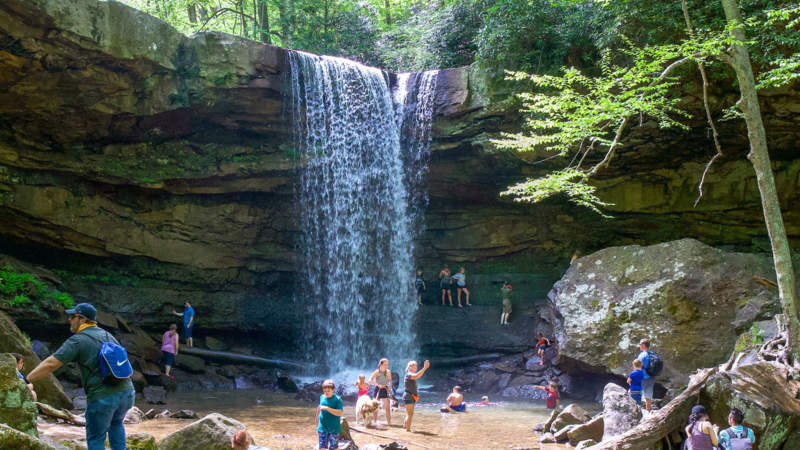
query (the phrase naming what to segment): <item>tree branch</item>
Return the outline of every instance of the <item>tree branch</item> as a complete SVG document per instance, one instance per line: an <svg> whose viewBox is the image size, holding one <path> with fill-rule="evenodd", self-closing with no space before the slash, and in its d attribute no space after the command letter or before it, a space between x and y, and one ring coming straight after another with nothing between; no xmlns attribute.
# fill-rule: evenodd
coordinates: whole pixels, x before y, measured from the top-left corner
<svg viewBox="0 0 800 450"><path fill-rule="evenodd" d="M697 63L703 82L702 87L704 108L706 113L707 120L712 131L712 135L716 150L716 153L707 164L704 170L698 185L698 196L694 203L695 208L703 196L703 187L706 176L711 166L716 159L723 155L722 149L718 139L718 134L711 113L708 100L708 78L702 61L698 60ZM689 36L694 39L694 32L690 17L686 0L682 0L682 8Z"/></svg>
<svg viewBox="0 0 800 450"><path fill-rule="evenodd" d="M197 32L201 32L206 26L210 21L219 16L223 13L227 12L231 12L244 18L249 18L247 19L255 20L253 16L248 15L241 11L229 8L223 8L216 10L213 14L209 16L197 31Z"/></svg>

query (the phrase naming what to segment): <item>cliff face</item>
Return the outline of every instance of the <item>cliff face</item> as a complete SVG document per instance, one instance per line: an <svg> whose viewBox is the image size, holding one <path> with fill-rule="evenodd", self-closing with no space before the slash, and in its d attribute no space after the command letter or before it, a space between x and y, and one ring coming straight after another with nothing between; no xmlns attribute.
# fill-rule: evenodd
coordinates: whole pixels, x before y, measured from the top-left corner
<svg viewBox="0 0 800 450"><path fill-rule="evenodd" d="M299 299L293 298L297 261L294 248L298 231L293 194L294 168L302 165L292 148L292 132L286 113L286 50L219 33L204 33L186 37L157 19L114 2L43 0L6 0L0 6L0 251L54 269L65 289L146 326L161 326L169 320L168 312L188 299L196 305L200 328L224 330L243 329L264 332L276 346L293 342L299 333ZM520 157L492 150L487 139L497 132L517 129L519 119L504 104L490 101L504 97L501 84L475 68L441 71L436 96L425 230L418 243L419 261L430 281L443 263L468 265L475 303L498 304L497 281L511 279L517 300L524 304L543 297L576 249L586 252L610 245L643 244L691 236L713 245L764 249L765 235L754 175L745 157L747 142L743 123L726 122L720 126L727 157L715 164L706 182L705 197L697 208L692 208L702 167L713 152L702 120L693 121L691 133L665 132L647 121L632 129L623 150L597 181L615 219L606 220L557 198L537 205L519 205L497 196L507 185L553 168L558 161L534 164L542 155ZM800 195L800 160L796 145L800 123L800 91L786 89L761 96L788 231L795 243L800 237L800 212L789 207ZM736 98L720 89L711 100L715 107L731 104ZM436 301L432 282L426 302ZM697 97L687 96L687 105L699 105Z"/></svg>

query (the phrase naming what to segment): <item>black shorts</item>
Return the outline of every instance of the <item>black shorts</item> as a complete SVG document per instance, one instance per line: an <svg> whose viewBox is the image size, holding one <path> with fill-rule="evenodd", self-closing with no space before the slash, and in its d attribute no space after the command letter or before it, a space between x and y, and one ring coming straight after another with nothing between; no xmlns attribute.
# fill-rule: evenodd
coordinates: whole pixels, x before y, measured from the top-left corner
<svg viewBox="0 0 800 450"><path fill-rule="evenodd" d="M382 387L378 389L376 398L377 397L379 399L385 398L389 398L388 391L389 390L385 387Z"/></svg>
<svg viewBox="0 0 800 450"><path fill-rule="evenodd" d="M416 402L411 394L407 392L406 391L403 395L402 399L405 404L412 404L416 403Z"/></svg>
<svg viewBox="0 0 800 450"><path fill-rule="evenodd" d="M175 354L166 351L162 351L162 357L163 361L166 366L174 366L175 356Z"/></svg>
<svg viewBox="0 0 800 450"><path fill-rule="evenodd" d="M422 294L424 291L423 285L422 287L421 285L417 287L417 292L418 294Z"/></svg>
<svg viewBox="0 0 800 450"><path fill-rule="evenodd" d="M466 289L467 287L466 285L462 286L455 285L457 286L454 286L458 289Z"/></svg>

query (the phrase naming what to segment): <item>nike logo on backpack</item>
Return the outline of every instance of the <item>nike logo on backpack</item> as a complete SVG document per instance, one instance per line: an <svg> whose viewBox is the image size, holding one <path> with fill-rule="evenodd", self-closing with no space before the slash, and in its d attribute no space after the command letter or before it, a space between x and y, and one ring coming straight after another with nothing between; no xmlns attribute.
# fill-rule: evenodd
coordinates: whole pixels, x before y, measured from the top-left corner
<svg viewBox="0 0 800 450"><path fill-rule="evenodd" d="M118 361L116 365L119 366L120 366L126 363L127 361L127 359L125 360L119 362Z"/></svg>

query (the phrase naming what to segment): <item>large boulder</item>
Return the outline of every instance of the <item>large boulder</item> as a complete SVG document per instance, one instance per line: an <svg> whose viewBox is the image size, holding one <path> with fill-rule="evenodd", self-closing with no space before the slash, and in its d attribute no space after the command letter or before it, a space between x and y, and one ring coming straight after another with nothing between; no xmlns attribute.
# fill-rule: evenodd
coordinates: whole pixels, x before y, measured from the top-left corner
<svg viewBox="0 0 800 450"><path fill-rule="evenodd" d="M36 424L38 409L28 388L16 375L16 359L10 354L3 352L0 356L0 423L4 423L12 428L38 438ZM1 447L5 448L16 448L14 447Z"/></svg>
<svg viewBox="0 0 800 450"><path fill-rule="evenodd" d="M550 431L556 432L569 425L578 424L582 424L592 419L591 416L582 408L575 404L570 404L559 414L553 422L550 428Z"/></svg>
<svg viewBox="0 0 800 450"><path fill-rule="evenodd" d="M41 361L32 348L27 338L22 333L8 314L0 310L0 353L18 353L23 355L24 361L23 373L27 373L40 363ZM36 382L35 388L39 400L52 406L59 408L71 409L73 406L69 397L65 394L59 381L53 375L49 375L45 378Z"/></svg>
<svg viewBox="0 0 800 450"><path fill-rule="evenodd" d="M790 378L786 366L773 362L760 361L753 364L738 367L732 370L714 375L710 378L700 396L700 402L705 406L713 422L723 424L727 422L728 411L734 407L743 411L745 415L745 425L753 429L758 439L759 450L798 448L787 446L793 435L800 432L800 381Z"/></svg>
<svg viewBox="0 0 800 450"><path fill-rule="evenodd" d="M569 439L570 445L577 446L579 443L589 439L599 442L603 438L604 432L604 420L602 415L598 415L598 416L583 424L575 426L574 428L567 433Z"/></svg>
<svg viewBox="0 0 800 450"><path fill-rule="evenodd" d="M212 413L190 424L183 428L168 435L158 442L158 450L229 450L231 439L236 432L246 428L243 424L235 420L216 413Z"/></svg>
<svg viewBox="0 0 800 450"><path fill-rule="evenodd" d="M21 432L3 423L0 423L0 449L39 450L59 450L59 448L43 440L41 440L29 434Z"/></svg>
<svg viewBox="0 0 800 450"><path fill-rule="evenodd" d="M768 318L779 309L776 295L755 277L775 280L771 258L765 255L730 253L711 247L693 239L684 239L645 247L637 246L610 247L577 260L548 294L551 308L551 320L554 326L561 357L590 366L595 369L626 376L639 350L638 343L641 338L649 337L653 344L652 349L664 357L664 369L658 380L660 384L679 386L688 382L688 374L698 368L714 366L725 361L734 349L738 331L746 330L754 321Z"/></svg>
<svg viewBox="0 0 800 450"><path fill-rule="evenodd" d="M603 438L606 439L623 433L629 430L638 424L642 416L641 409L631 397L625 389L614 383L608 383L604 389L603 394Z"/></svg>

